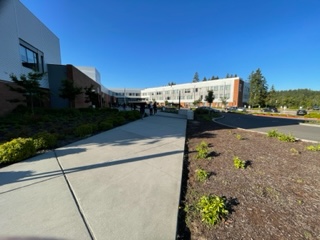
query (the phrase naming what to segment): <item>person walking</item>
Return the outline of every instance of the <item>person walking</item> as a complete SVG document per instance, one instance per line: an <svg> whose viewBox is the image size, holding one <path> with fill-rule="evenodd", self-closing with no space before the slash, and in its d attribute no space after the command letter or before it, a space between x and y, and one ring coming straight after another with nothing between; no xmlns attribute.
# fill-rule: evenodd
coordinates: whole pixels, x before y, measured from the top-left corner
<svg viewBox="0 0 320 240"><path fill-rule="evenodd" d="M149 108L150 116L153 115L153 105L151 101L149 104Z"/></svg>
<svg viewBox="0 0 320 240"><path fill-rule="evenodd" d="M153 105L153 111L155 115L157 112L157 105L156 100Z"/></svg>
<svg viewBox="0 0 320 240"><path fill-rule="evenodd" d="M141 103L140 106L140 111L141 119L143 119L145 114L145 103Z"/></svg>

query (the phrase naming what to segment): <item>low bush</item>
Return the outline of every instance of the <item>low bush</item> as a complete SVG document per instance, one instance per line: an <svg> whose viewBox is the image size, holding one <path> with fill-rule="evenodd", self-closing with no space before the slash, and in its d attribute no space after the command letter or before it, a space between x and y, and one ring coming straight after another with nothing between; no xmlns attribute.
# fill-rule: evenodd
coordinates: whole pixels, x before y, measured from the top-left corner
<svg viewBox="0 0 320 240"><path fill-rule="evenodd" d="M75 128L74 134L79 137L83 137L93 134L96 128L96 125L92 124L82 124Z"/></svg>
<svg viewBox="0 0 320 240"><path fill-rule="evenodd" d="M205 195L200 198L200 199L197 204L197 208L201 215L201 217L202 221L209 225L214 225L217 223L228 214L228 210L226 208L226 199L223 197L221 197L210 195L207 196Z"/></svg>
<svg viewBox="0 0 320 240"><path fill-rule="evenodd" d="M206 170L200 169L198 169L194 172L196 172L196 179L201 182L203 182L208 179L209 175L209 174Z"/></svg>
<svg viewBox="0 0 320 240"><path fill-rule="evenodd" d="M50 149L54 148L57 144L57 135L55 134L49 133L45 131L44 132L40 132L33 136L34 142L34 143L36 150L45 149Z"/></svg>
<svg viewBox="0 0 320 240"><path fill-rule="evenodd" d="M289 142L295 142L296 140L294 136L290 134L287 135L282 133L279 133L277 137L280 141Z"/></svg>
<svg viewBox="0 0 320 240"><path fill-rule="evenodd" d="M290 134L287 135L283 133L281 133L276 130L271 130L267 132L267 136L270 137L274 137L281 141L288 142L295 142L296 140L294 136Z"/></svg>
<svg viewBox="0 0 320 240"><path fill-rule="evenodd" d="M36 149L32 138L17 138L10 141L0 145L0 164L5 164L17 162L23 160L32 156L36 153Z"/></svg>
<svg viewBox="0 0 320 240"><path fill-rule="evenodd" d="M196 159L206 159L208 157L209 151L208 143L207 143L203 141L201 143L196 146L197 156L196 154Z"/></svg>
<svg viewBox="0 0 320 240"><path fill-rule="evenodd" d="M236 134L236 138L239 140L243 140L243 138L240 134Z"/></svg>
<svg viewBox="0 0 320 240"><path fill-rule="evenodd" d="M105 121L100 122L98 126L100 131L105 131L113 128L113 122L109 120L105 120Z"/></svg>
<svg viewBox="0 0 320 240"><path fill-rule="evenodd" d="M318 145L313 145L307 146L307 148L306 149L310 151L320 151L320 144Z"/></svg>
<svg viewBox="0 0 320 240"><path fill-rule="evenodd" d="M115 126L119 126L123 125L126 121L126 119L122 116L116 115L118 116L114 116L112 119L113 125Z"/></svg>
<svg viewBox="0 0 320 240"><path fill-rule="evenodd" d="M312 118L319 118L320 120L320 113L318 112L311 112L307 114L303 117Z"/></svg>
<svg viewBox="0 0 320 240"><path fill-rule="evenodd" d="M242 160L237 156L234 156L233 160L234 166L238 169L245 169L246 165L246 161Z"/></svg>
<svg viewBox="0 0 320 240"><path fill-rule="evenodd" d="M277 137L279 133L278 132L278 131L273 129L273 130L268 131L267 134L268 137Z"/></svg>

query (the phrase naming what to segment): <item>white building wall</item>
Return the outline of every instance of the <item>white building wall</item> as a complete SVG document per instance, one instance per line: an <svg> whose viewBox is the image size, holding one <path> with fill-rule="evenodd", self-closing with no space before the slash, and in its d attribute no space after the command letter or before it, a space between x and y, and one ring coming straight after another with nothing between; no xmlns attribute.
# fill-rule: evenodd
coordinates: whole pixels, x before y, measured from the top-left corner
<svg viewBox="0 0 320 240"><path fill-rule="evenodd" d="M192 104L195 100L199 100L201 98L203 103L205 103L205 97L208 93L208 90L212 90L215 98L213 103L221 103L221 98L226 98L227 102L232 102L234 97L234 87L235 80L238 80L240 78L224 78L226 79L221 79L205 81L193 83L180 84L169 86L158 87L145 89L141 91L141 96L149 101L153 101L154 100L160 103L162 103L166 101L175 103L179 103L179 93L180 95L180 101L186 103Z"/></svg>
<svg viewBox="0 0 320 240"><path fill-rule="evenodd" d="M47 72L46 64L61 64L60 47L59 39L37 18L18 0L0 0L0 75L0 79L3 80L10 81L10 74L12 73L18 76L33 71L30 69L22 66L20 54L19 50L20 46L19 39L21 39L42 52L44 56L44 71ZM45 88L49 87L48 79L45 76L42 82L41 80L41 86Z"/></svg>

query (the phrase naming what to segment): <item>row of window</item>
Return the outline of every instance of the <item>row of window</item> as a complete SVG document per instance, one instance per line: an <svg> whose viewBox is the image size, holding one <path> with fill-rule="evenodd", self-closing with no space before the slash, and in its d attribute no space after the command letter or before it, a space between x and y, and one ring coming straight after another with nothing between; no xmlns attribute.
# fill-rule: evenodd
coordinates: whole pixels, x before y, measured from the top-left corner
<svg viewBox="0 0 320 240"><path fill-rule="evenodd" d="M162 101L179 100L179 95L175 95L173 96L165 96L167 97L159 96L155 96L150 98L150 99L158 101ZM230 99L230 93L226 94L220 94L215 96L215 100L218 101L220 101L224 99L226 100ZM180 95L180 100L196 100L193 95ZM199 99L203 100L203 95L201 95L198 99L201 98Z"/></svg>
<svg viewBox="0 0 320 240"><path fill-rule="evenodd" d="M219 89L221 91L230 91L231 89L231 85L221 85L219 86L214 86L203 88L204 89L199 88L189 89L171 90L172 91L168 90L163 92L159 91L155 92L151 92L147 93L147 92L142 93L142 96L146 96L150 95L150 96L166 94L165 95L173 94L186 93L194 93L201 92L202 89L202 92L206 92L210 90L213 90L215 94L218 94Z"/></svg>
<svg viewBox="0 0 320 240"><path fill-rule="evenodd" d="M114 95L117 96L140 96L140 93L127 93L129 92L123 93L125 92L121 93L115 92Z"/></svg>

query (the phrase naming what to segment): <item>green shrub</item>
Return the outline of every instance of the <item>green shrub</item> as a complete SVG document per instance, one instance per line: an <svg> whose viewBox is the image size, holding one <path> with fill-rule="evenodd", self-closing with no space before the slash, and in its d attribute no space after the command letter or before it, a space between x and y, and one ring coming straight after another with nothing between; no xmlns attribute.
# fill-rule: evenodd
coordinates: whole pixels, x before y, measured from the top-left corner
<svg viewBox="0 0 320 240"><path fill-rule="evenodd" d="M84 124L77 126L74 132L75 135L81 137L83 137L93 134L96 128L97 127L93 124Z"/></svg>
<svg viewBox="0 0 320 240"><path fill-rule="evenodd" d="M288 142L295 142L296 140L294 136L290 134L287 135L283 133L281 133L276 130L271 130L267 132L267 136L270 137L274 137L281 141Z"/></svg>
<svg viewBox="0 0 320 240"><path fill-rule="evenodd" d="M114 126L118 126L123 125L126 121L124 117L119 115L117 116L116 116L112 118L113 124Z"/></svg>
<svg viewBox="0 0 320 240"><path fill-rule="evenodd" d="M99 126L99 130L104 131L108 130L113 128L113 124L112 121L108 120L106 120L101 122L100 121L98 128Z"/></svg>
<svg viewBox="0 0 320 240"><path fill-rule="evenodd" d="M10 141L0 145L0 163L4 163L4 164L17 162L23 160L32 156L36 153L36 149L32 138L17 138Z"/></svg>
<svg viewBox="0 0 320 240"><path fill-rule="evenodd" d="M54 134L49 133L45 131L43 132L37 133L34 137L33 135L34 143L36 150L43 149L49 149L54 148L57 144L57 136Z"/></svg>
<svg viewBox="0 0 320 240"><path fill-rule="evenodd" d="M295 142L296 140L294 136L290 134L287 135L282 133L279 133L277 137L280 141L289 142Z"/></svg>
<svg viewBox="0 0 320 240"><path fill-rule="evenodd" d="M234 156L233 160L234 166L238 169L245 169L246 165L246 161L242 160L237 156Z"/></svg>
<svg viewBox="0 0 320 240"><path fill-rule="evenodd" d="M320 144L318 145L313 145L307 146L307 148L306 149L310 151L320 151Z"/></svg>
<svg viewBox="0 0 320 240"><path fill-rule="evenodd" d="M311 112L307 114L303 117L312 118L320 118L320 113L318 112Z"/></svg>
<svg viewBox="0 0 320 240"><path fill-rule="evenodd" d="M236 138L239 140L243 140L242 136L240 134L236 134Z"/></svg>
<svg viewBox="0 0 320 240"><path fill-rule="evenodd" d="M196 146L197 156L196 154L196 159L203 159L207 158L209 152L209 148L207 143L203 141L201 143Z"/></svg>
<svg viewBox="0 0 320 240"><path fill-rule="evenodd" d="M273 129L273 130L268 131L267 134L268 137L277 137L279 133L278 132L278 131Z"/></svg>
<svg viewBox="0 0 320 240"><path fill-rule="evenodd" d="M198 169L194 172L196 172L196 179L201 182L203 182L208 179L209 175L209 174L206 170L200 169Z"/></svg>
<svg viewBox="0 0 320 240"><path fill-rule="evenodd" d="M201 215L202 221L209 225L214 225L217 223L228 214L228 210L226 208L226 199L222 197L214 196L211 195L207 196L202 196L198 202L197 204L197 208Z"/></svg>

